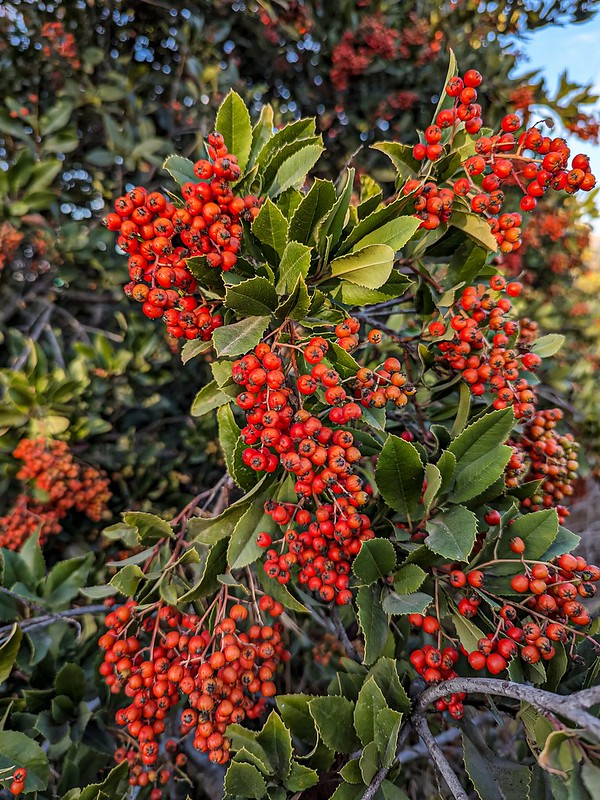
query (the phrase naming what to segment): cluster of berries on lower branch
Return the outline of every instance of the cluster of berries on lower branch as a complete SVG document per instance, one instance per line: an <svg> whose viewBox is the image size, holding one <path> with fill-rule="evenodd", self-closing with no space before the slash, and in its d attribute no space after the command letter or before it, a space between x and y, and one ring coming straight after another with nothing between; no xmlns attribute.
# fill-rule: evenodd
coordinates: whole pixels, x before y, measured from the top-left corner
<svg viewBox="0 0 600 800"><path fill-rule="evenodd" d="M279 664L290 658L282 640L283 628L277 620L284 608L267 594L258 601L259 618L251 620L247 605L230 601L222 592L209 607L203 617L165 605L140 606L133 600L110 610L105 619L107 630L99 639L99 645L105 654L99 671L113 695L126 695L129 703L116 711L115 720L123 729L124 746L114 754L118 761L128 760L130 768L130 785L137 786L155 785L154 792L186 758L183 754L175 756L176 744L166 747L167 758L174 757L174 764L164 763L160 742L170 713L177 708L181 738L191 733L194 749L207 753L212 763L225 764L229 759L230 740L225 734L228 725L259 717L265 709L267 698L274 696L277 691L273 679ZM209 618L214 610L217 619L209 624ZM158 800L161 792L156 792L151 800Z"/></svg>
<svg viewBox="0 0 600 800"><path fill-rule="evenodd" d="M221 134L213 133L208 138L208 158L195 161L194 172L199 181L183 183L182 189L183 203L179 208L160 192L149 193L141 186L115 200L114 211L107 216L106 223L110 230L118 233L117 245L127 254L130 281L125 287L125 293L142 304L143 314L152 319L164 318L168 334L176 338L209 340L214 329L223 325L222 315L217 311L218 303L206 301L187 263L190 258L203 257L207 266L229 272L236 263L243 233L242 221L254 219L259 209L259 201L255 196L240 197L233 194L232 185L241 175L236 156L228 151Z"/></svg>
<svg viewBox="0 0 600 800"><path fill-rule="evenodd" d="M102 472L91 466L78 462L65 441L41 439L22 439L13 452L13 456L24 463L16 474L16 479L26 484L27 490L19 494L6 516L0 518L0 546L16 550L37 530L42 542L50 535L61 533L62 527L61 522L72 509L83 513L92 521L99 521L111 496L108 479Z"/></svg>

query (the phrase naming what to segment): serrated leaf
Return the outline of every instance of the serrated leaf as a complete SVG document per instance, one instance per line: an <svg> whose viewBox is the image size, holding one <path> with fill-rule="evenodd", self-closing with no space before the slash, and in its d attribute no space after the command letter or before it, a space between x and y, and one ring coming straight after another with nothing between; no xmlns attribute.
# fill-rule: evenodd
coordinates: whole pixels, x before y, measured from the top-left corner
<svg viewBox="0 0 600 800"><path fill-rule="evenodd" d="M352 753L360 744L356 736L353 724L354 704L346 698L341 696L329 696L327 697L316 697L308 703L310 713L315 723L320 737L326 746L339 753Z"/></svg>
<svg viewBox="0 0 600 800"><path fill-rule="evenodd" d="M387 614L399 616L417 613L423 613L424 611L433 600L431 596L427 594L419 592L414 592L407 595L400 595L394 592L386 592L382 604L383 609Z"/></svg>
<svg viewBox="0 0 600 800"><path fill-rule="evenodd" d="M352 567L355 576L364 584L371 584L392 572L395 568L396 558L394 547L389 540L377 538L362 543L361 548L354 561Z"/></svg>
<svg viewBox="0 0 600 800"><path fill-rule="evenodd" d="M291 768L292 746L290 733L281 718L275 711L271 711L266 723L256 737L256 742L264 749L274 773L284 781L289 774Z"/></svg>
<svg viewBox="0 0 600 800"><path fill-rule="evenodd" d="M572 532L563 526L559 525L558 533L552 543L544 553L538 559L546 562L562 554L572 552L578 545L581 540L580 536Z"/></svg>
<svg viewBox="0 0 600 800"><path fill-rule="evenodd" d="M371 289L377 289L385 284L391 274L394 257L394 251L386 245L369 245L348 255L342 256L333 260L330 265L332 276Z"/></svg>
<svg viewBox="0 0 600 800"><path fill-rule="evenodd" d="M414 514L419 503L424 479L424 469L418 452L414 445L395 435L389 435L383 447L376 469L376 484L382 496L391 508L407 517Z"/></svg>
<svg viewBox="0 0 600 800"><path fill-rule="evenodd" d="M225 775L224 783L224 787L227 794L233 797L251 798L254 800L259 800L265 796L267 787L264 778L256 767L250 764L244 763L232 762L229 766Z"/></svg>
<svg viewBox="0 0 600 800"><path fill-rule="evenodd" d="M287 727L289 728L293 736L312 747L316 744L317 736L314 719L309 708L309 704L314 698L313 696L299 693L284 695L277 695L276 700L277 706Z"/></svg>
<svg viewBox="0 0 600 800"><path fill-rule="evenodd" d="M290 318L300 321L304 319L310 307L310 298L307 285L302 275L299 275L294 288L286 299L283 300L277 308L275 314L280 319Z"/></svg>
<svg viewBox="0 0 600 800"><path fill-rule="evenodd" d="M415 159L412 154L413 150L412 146L396 142L378 142L370 147L385 154L392 162L397 172L400 179L404 181L410 178L414 178L420 169L421 163Z"/></svg>
<svg viewBox="0 0 600 800"><path fill-rule="evenodd" d="M463 503L478 496L498 480L504 473L506 467L512 455L512 448L507 445L499 445L457 471L457 476L455 486L450 496L455 503Z"/></svg>
<svg viewBox="0 0 600 800"><path fill-rule="evenodd" d="M272 106L269 103L262 106L259 118L252 131L252 143L247 166L253 166L259 153L273 135L274 131L274 114Z"/></svg>
<svg viewBox="0 0 600 800"><path fill-rule="evenodd" d="M288 240L288 222L283 214L268 197L261 207L259 213L252 222L251 228L253 235L268 249L264 252L272 263L277 263L282 256Z"/></svg>
<svg viewBox="0 0 600 800"><path fill-rule="evenodd" d="M441 488L443 480L442 475L438 467L434 464L428 463L425 467L425 479L427 483L427 487L423 495L423 502L424 512L428 514L438 493Z"/></svg>
<svg viewBox="0 0 600 800"><path fill-rule="evenodd" d="M388 708L384 695L372 676L371 675L364 683L359 693L354 712L354 727L364 747L375 740L375 735L378 725L378 716L383 710Z"/></svg>
<svg viewBox="0 0 600 800"><path fill-rule="evenodd" d="M220 357L226 356L231 357L245 354L254 348L260 341L269 324L269 317L263 316L252 316L233 324L228 325L217 328L213 334L213 341L216 353Z"/></svg>
<svg viewBox="0 0 600 800"><path fill-rule="evenodd" d="M343 176L343 180L340 185L338 197L333 207L322 223L319 230L319 239L321 252L327 237L331 237L332 247L336 245L343 230L351 199L354 181L355 169L345 170Z"/></svg>
<svg viewBox="0 0 600 800"><path fill-rule="evenodd" d="M253 136L252 127L249 112L240 96L235 91L231 90L220 106L216 116L216 130L222 134L229 152L236 156L242 173L243 174L247 165L251 149Z"/></svg>
<svg viewBox="0 0 600 800"><path fill-rule="evenodd" d="M293 792L300 792L317 784L319 780L319 775L317 771L298 763L292 759L290 772L288 776L284 781L285 788Z"/></svg>
<svg viewBox="0 0 600 800"><path fill-rule="evenodd" d="M116 588L120 593L127 597L133 597L141 581L145 579L145 576L141 569L138 565L127 565L117 572L115 576L111 579L110 584Z"/></svg>
<svg viewBox="0 0 600 800"><path fill-rule="evenodd" d="M515 558L510 548L510 540L515 537L521 537L525 544L524 558L532 560L537 560L548 551L557 536L559 529L558 515L555 509L544 509L539 511L528 513L514 520L503 532L497 550L497 558Z"/></svg>
<svg viewBox="0 0 600 800"><path fill-rule="evenodd" d="M415 564L407 564L400 567L394 577L394 591L400 595L411 594L417 591L421 586L427 575L425 571Z"/></svg>
<svg viewBox="0 0 600 800"><path fill-rule="evenodd" d="M477 647L477 642L484 637L484 633L476 625L473 621L457 613L452 615L452 620L460 641L468 652L476 651Z"/></svg>
<svg viewBox="0 0 600 800"><path fill-rule="evenodd" d="M220 389L214 380L200 389L193 402L190 411L191 415L195 417L201 417L226 404L231 403L231 398Z"/></svg>
<svg viewBox="0 0 600 800"><path fill-rule="evenodd" d="M379 765L379 755L377 746L375 741L371 741L364 747L359 759L359 767L363 783L369 785L377 773Z"/></svg>
<svg viewBox="0 0 600 800"><path fill-rule="evenodd" d="M303 244L296 242L289 242L286 246L279 264L276 291L280 294L293 291L300 277L306 279L310 267L311 257L311 248Z"/></svg>
<svg viewBox="0 0 600 800"><path fill-rule="evenodd" d="M424 542L430 550L450 560L463 561L467 560L475 542L477 534L477 519L474 513L462 506L455 506L446 511L439 512L426 523L427 537Z"/></svg>
<svg viewBox="0 0 600 800"><path fill-rule="evenodd" d="M285 608L298 613L309 613L309 609L293 596L286 586L267 576L265 572L261 571L259 575L259 580L265 592L275 600L281 603Z"/></svg>
<svg viewBox="0 0 600 800"><path fill-rule="evenodd" d="M514 425L514 415L511 408L495 411L485 415L467 427L450 443L448 450L456 457L456 476L469 466L474 464L481 458L485 458L488 453L506 441Z"/></svg>
<svg viewBox="0 0 600 800"><path fill-rule="evenodd" d="M381 589L377 586L372 587L363 587L358 590L356 601L357 613L359 625L365 641L364 664L372 664L382 655L388 638L389 631L387 615L382 607L381 600Z"/></svg>
<svg viewBox="0 0 600 800"><path fill-rule="evenodd" d="M184 365L188 363L192 359L198 355L205 352L210 349L212 345L210 341L204 341L200 339L196 339L194 340L190 340L185 343L181 351L181 360Z"/></svg>
<svg viewBox="0 0 600 800"><path fill-rule="evenodd" d="M136 529L140 544L149 544L165 537L170 538L174 536L174 531L170 524L156 515L145 512L126 512L121 515L126 525Z"/></svg>
<svg viewBox="0 0 600 800"><path fill-rule="evenodd" d="M278 169L272 182L268 190L268 196L274 197L291 187L295 187L301 185L309 172L315 165L324 149L319 136L318 143L310 144L301 148L284 161Z"/></svg>
<svg viewBox="0 0 600 800"><path fill-rule="evenodd" d="M391 767L394 761L396 754L398 736L403 714L387 707L380 711L377 717L375 732L375 742L379 755L379 760L382 766L387 767Z"/></svg>
<svg viewBox="0 0 600 800"><path fill-rule="evenodd" d="M6 769L17 766L27 769L27 775L25 783L25 792L28 793L46 790L50 775L48 759L40 746L32 737L17 731L0 731L0 770Z"/></svg>
<svg viewBox="0 0 600 800"><path fill-rule="evenodd" d="M308 245L315 242L315 233L320 223L334 205L336 198L335 188L331 181L316 178L309 191L304 196L290 220L288 240Z"/></svg>
<svg viewBox="0 0 600 800"><path fill-rule="evenodd" d="M277 307L278 299L274 286L265 278L258 276L228 287L225 296L225 306L233 310L240 316L246 317L259 315L267 318Z"/></svg>
<svg viewBox="0 0 600 800"><path fill-rule="evenodd" d="M410 701L405 691L400 682L397 665L394 659L387 657L382 657L372 666L368 674L368 678L372 676L384 695L389 706L396 711L405 712L409 712L411 707Z"/></svg>

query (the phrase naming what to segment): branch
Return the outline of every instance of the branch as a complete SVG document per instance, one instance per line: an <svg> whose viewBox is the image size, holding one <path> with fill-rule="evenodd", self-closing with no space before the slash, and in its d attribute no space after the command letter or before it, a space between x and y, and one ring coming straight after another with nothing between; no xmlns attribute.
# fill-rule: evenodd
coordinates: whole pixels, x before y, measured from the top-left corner
<svg viewBox="0 0 600 800"><path fill-rule="evenodd" d="M419 735L426 747L438 771L444 779L455 800L469 800L468 795L459 781L454 771L431 732L424 716L417 715L413 719L413 724Z"/></svg>
<svg viewBox="0 0 600 800"><path fill-rule="evenodd" d="M421 695L413 716L414 719L424 715L428 706L437 700L452 693L477 693L507 697L528 703L536 708L542 714L548 711L567 718L592 734L600 741L600 720L586 710L600 701L600 686L577 692L569 696L558 695L535 687L492 678L455 678L429 688Z"/></svg>
<svg viewBox="0 0 600 800"><path fill-rule="evenodd" d="M71 622L79 627L79 624L75 618L89 613L93 614L107 611L105 606L98 604L70 609L61 612L53 613L48 613L38 617L34 617L25 620L17 621L20 628L26 632L37 627L43 627L51 624L57 621ZM13 628L13 624L0 627L0 637L4 637L11 632ZM1 640L0 644L4 644L4 640Z"/></svg>

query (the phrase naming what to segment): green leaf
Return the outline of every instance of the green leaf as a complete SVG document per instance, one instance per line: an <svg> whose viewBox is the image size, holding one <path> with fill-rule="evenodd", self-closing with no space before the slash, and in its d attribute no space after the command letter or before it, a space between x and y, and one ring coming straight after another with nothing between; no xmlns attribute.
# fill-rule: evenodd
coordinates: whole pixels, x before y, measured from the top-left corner
<svg viewBox="0 0 600 800"><path fill-rule="evenodd" d="M227 555L228 538L221 538L207 550L204 556L201 574L199 578L190 589L179 598L179 603L184 604L189 603L207 596L213 594L219 586L218 576L225 572L227 565Z"/></svg>
<svg viewBox="0 0 600 800"><path fill-rule="evenodd" d="M201 544L212 544L221 539L229 537L232 533L240 517L246 512L246 505L232 506L227 509L218 516L214 517L194 517L187 522L187 532L189 539L196 541Z"/></svg>
<svg viewBox="0 0 600 800"><path fill-rule="evenodd" d="M307 145L300 149L284 161L279 168L268 190L268 195L271 197L277 196L289 188L298 186L302 184L310 170L314 167L324 149L320 137L317 137L317 143Z"/></svg>
<svg viewBox="0 0 600 800"><path fill-rule="evenodd" d="M309 245L315 243L315 234L319 224L332 208L336 200L335 188L332 182L316 178L313 184L296 209L290 221L289 234L289 240Z"/></svg>
<svg viewBox="0 0 600 800"><path fill-rule="evenodd" d="M237 569L247 566L260 558L264 551L256 543L256 537L258 533L263 531L274 533L278 527L270 515L266 514L262 503L253 503L238 521L232 534L227 555L227 561L232 569Z"/></svg>
<svg viewBox="0 0 600 800"><path fill-rule="evenodd" d="M459 561L466 561L473 547L477 534L477 519L474 513L462 506L455 506L446 511L439 512L426 523L427 536L425 543L429 549L447 559Z"/></svg>
<svg viewBox="0 0 600 800"><path fill-rule="evenodd" d="M457 613L452 615L452 620L458 636L461 642L467 651L471 652L477 649L477 643L485 634L477 627L473 621Z"/></svg>
<svg viewBox="0 0 600 800"><path fill-rule="evenodd" d="M276 310L276 316L280 319L290 318L301 321L305 318L310 306L310 298L307 286L304 279L301 274L297 279L295 286L287 298L282 301Z"/></svg>
<svg viewBox="0 0 600 800"><path fill-rule="evenodd" d="M25 793L44 791L47 787L50 775L48 759L39 744L32 737L17 731L0 731L0 770L16 766L27 769L27 774L25 785Z"/></svg>
<svg viewBox="0 0 600 800"><path fill-rule="evenodd" d="M293 736L312 747L317 743L317 734L314 719L309 708L309 704L314 698L310 695L296 693L298 694L277 695L276 700L277 706L286 725L290 730Z"/></svg>
<svg viewBox="0 0 600 800"><path fill-rule="evenodd" d="M377 142L370 148L382 152L392 161L400 179L405 181L416 176L421 166L420 162L416 160L412 154L413 149L412 146L396 142Z"/></svg>
<svg viewBox="0 0 600 800"><path fill-rule="evenodd" d="M489 452L493 450L506 441L514 425L514 415L511 408L495 411L485 415L467 427L450 443L448 450L456 457L456 477L465 469L474 464L481 458L485 459Z"/></svg>
<svg viewBox="0 0 600 800"><path fill-rule="evenodd" d="M359 693L354 712L354 727L364 747L375 740L375 734L378 727L378 717L381 712L388 708L384 695L372 676L371 675L364 683Z"/></svg>
<svg viewBox="0 0 600 800"><path fill-rule="evenodd" d="M385 539L373 539L362 543L361 548L353 563L352 570L361 583L366 584L371 584L395 570L396 558L394 548L390 541Z"/></svg>
<svg viewBox="0 0 600 800"><path fill-rule="evenodd" d="M476 743L463 733L463 744L465 768L481 800L511 800L528 797L530 777L529 767L500 758L486 748L482 747L480 742Z"/></svg>
<svg viewBox="0 0 600 800"><path fill-rule="evenodd" d="M587 762L582 765L581 772L583 782L591 797L595 798L600 796L600 768L588 762Z"/></svg>
<svg viewBox="0 0 600 800"><path fill-rule="evenodd" d="M402 713L388 708L383 708L379 713L376 720L375 737L375 742L380 758L380 763L386 767L391 767L395 758L399 731L402 719Z"/></svg>
<svg viewBox="0 0 600 800"><path fill-rule="evenodd" d="M193 167L194 165L192 161L179 155L171 155L163 162L163 169L167 171L176 182L180 185L190 182L197 183L198 179L195 174Z"/></svg>
<svg viewBox="0 0 600 800"><path fill-rule="evenodd" d="M396 511L406 516L411 516L416 510L420 500L424 477L424 469L417 449L410 443L395 435L389 435L383 447L376 469L376 484L382 496L388 505Z"/></svg>
<svg viewBox="0 0 600 800"><path fill-rule="evenodd" d="M103 800L119 796L118 788L121 781L126 781L128 770L128 763L125 761L112 769L106 778L103 782L86 786L78 796L76 800Z"/></svg>
<svg viewBox="0 0 600 800"><path fill-rule="evenodd" d="M286 586L267 576L263 569L259 573L259 580L265 592L274 599L282 604L286 608L298 613L309 613L309 609L293 596Z"/></svg>
<svg viewBox="0 0 600 800"><path fill-rule="evenodd" d="M44 576L46 571L45 561L39 543L39 532L36 531L27 539L20 552L20 556L32 578L37 582L41 580Z"/></svg>
<svg viewBox="0 0 600 800"><path fill-rule="evenodd" d="M54 684L57 695L65 695L71 699L74 703L80 703L84 697L86 685L86 678L85 673L79 665L74 663L66 663L60 670L57 675Z"/></svg>
<svg viewBox="0 0 600 800"><path fill-rule="evenodd" d="M450 225L457 228L465 233L478 244L482 245L487 250L495 253L498 249L498 245L491 231L490 227L484 219L478 215L468 212L456 211L451 212Z"/></svg>
<svg viewBox="0 0 600 800"><path fill-rule="evenodd" d="M334 259L330 264L332 276L368 288L377 289L383 285L389 278L392 270L394 255L392 248L386 245L369 245L356 252Z"/></svg>
<svg viewBox="0 0 600 800"><path fill-rule="evenodd" d="M189 270L200 286L205 288L219 297L223 296L225 289L223 278L223 272L219 269L209 267L205 256L195 256L184 260Z"/></svg>
<svg viewBox="0 0 600 800"><path fill-rule="evenodd" d="M558 533L549 548L541 555L539 560L547 562L560 555L572 552L578 545L581 540L580 536L572 532L563 526L559 525Z"/></svg>
<svg viewBox="0 0 600 800"><path fill-rule="evenodd" d="M388 619L387 614L382 607L381 600L381 590L379 586L363 587L359 589L356 598L357 613L359 625L365 639L364 664L372 664L382 655L389 635Z"/></svg>
<svg viewBox="0 0 600 800"><path fill-rule="evenodd" d="M458 470L455 487L450 497L454 502L459 503L465 502L478 496L499 479L504 473L506 467L512 455L512 448L507 445L498 445L492 450Z"/></svg>
<svg viewBox="0 0 600 800"><path fill-rule="evenodd" d="M370 741L363 749L359 759L359 764L362 780L366 785L370 784L378 771L379 763L379 755L377 746L375 741Z"/></svg>
<svg viewBox="0 0 600 800"><path fill-rule="evenodd" d="M369 233L361 239L353 246L352 251L355 252L367 246L384 244L388 246L396 253L410 240L421 224L420 220L412 216L404 216L391 220L380 227Z"/></svg>
<svg viewBox="0 0 600 800"><path fill-rule="evenodd" d="M259 153L272 136L274 131L274 114L272 106L269 103L262 106L259 118L252 131L252 143L247 166L251 168L254 164Z"/></svg>
<svg viewBox="0 0 600 800"><path fill-rule="evenodd" d="M276 291L280 294L293 291L300 277L306 279L310 267L311 257L311 248L297 242L289 242L286 246L279 265Z"/></svg>
<svg viewBox="0 0 600 800"><path fill-rule="evenodd" d="M21 629L15 621L8 637L4 641L0 647L0 684L4 683L10 675L18 654L23 634Z"/></svg>
<svg viewBox="0 0 600 800"><path fill-rule="evenodd" d="M428 514L442 486L443 478L438 466L428 463L425 467L425 480L427 483L427 487L423 495L423 500L424 512Z"/></svg>
<svg viewBox="0 0 600 800"><path fill-rule="evenodd" d="M292 746L290 733L280 716L273 709L262 729L256 736L256 741L264 750L267 755L270 764L275 774L284 780L289 775L291 767Z"/></svg>
<svg viewBox="0 0 600 800"><path fill-rule="evenodd" d="M300 792L317 784L319 780L319 776L318 772L293 760L291 764L291 768L289 776L284 780L284 784L287 789L292 792Z"/></svg>
<svg viewBox="0 0 600 800"><path fill-rule="evenodd" d="M430 595L420 592L416 592L406 595L399 595L394 592L387 592L383 599L383 609L387 614L399 616L417 613L423 613L433 599Z"/></svg>
<svg viewBox="0 0 600 800"><path fill-rule="evenodd" d="M352 194L355 171L353 168L345 171L340 185L338 197L333 207L321 224L318 234L321 252L323 252L323 247L327 237L331 237L332 247L337 244L344 228Z"/></svg>
<svg viewBox="0 0 600 800"><path fill-rule="evenodd" d="M535 340L531 345L530 350L542 358L553 356L562 348L565 340L565 336L560 334L548 334Z"/></svg>
<svg viewBox="0 0 600 800"><path fill-rule="evenodd" d="M360 744L356 736L353 724L354 704L346 698L341 696L325 696L315 698L308 703L310 713L315 723L320 737L326 746L338 753L352 753Z"/></svg>
<svg viewBox="0 0 600 800"><path fill-rule="evenodd" d="M213 334L213 341L216 352L219 357L227 356L231 357L245 354L254 348L260 341L269 324L269 317L263 316L252 316L239 322L217 328Z"/></svg>
<svg viewBox="0 0 600 800"><path fill-rule="evenodd" d="M277 263L283 254L288 240L288 223L284 215L268 197L261 207L251 226L252 233L266 248L265 253L270 262Z"/></svg>
<svg viewBox="0 0 600 800"><path fill-rule="evenodd" d="M264 749L257 741L257 733L237 724L228 725L227 734L232 742L232 749L239 752L242 748L253 756L253 762L264 774L273 774L273 768Z"/></svg>
<svg viewBox="0 0 600 800"><path fill-rule="evenodd" d="M117 574L111 579L110 584L116 588L120 593L127 597L133 597L141 581L146 577L138 565L127 565L117 572Z"/></svg>
<svg viewBox="0 0 600 800"><path fill-rule="evenodd" d="M160 539L165 537L170 538L174 536L174 532L170 524L156 515L144 512L126 512L122 514L123 521L129 526L136 529L138 537L140 543L147 545Z"/></svg>
<svg viewBox="0 0 600 800"><path fill-rule="evenodd" d="M203 416L222 406L231 402L231 398L218 387L217 382L214 380L203 386L197 394L192 404L190 412L192 416L197 417Z"/></svg>
<svg viewBox="0 0 600 800"><path fill-rule="evenodd" d="M210 349L212 345L210 341L204 341L200 339L186 341L181 351L181 360L184 365L188 363L192 359L198 355L205 352Z"/></svg>
<svg viewBox="0 0 600 800"><path fill-rule="evenodd" d="M415 564L406 564L397 571L394 577L394 592L400 595L412 594L419 589L426 577L426 573L422 568Z"/></svg>
<svg viewBox="0 0 600 800"><path fill-rule="evenodd" d="M73 113L74 107L72 101L64 99L53 104L47 114L44 114L40 120L40 134L44 137L48 136L64 128L69 122Z"/></svg>
<svg viewBox="0 0 600 800"><path fill-rule="evenodd" d="M340 283L339 290L336 295L337 299L341 299L344 304L351 306L362 306L373 305L400 297L408 290L412 283L408 278L393 271L390 278L383 286L378 289L371 289L343 280Z"/></svg>
<svg viewBox="0 0 600 800"><path fill-rule="evenodd" d="M409 712L411 707L410 701L404 689L401 685L396 661L392 658L382 657L372 666L368 674L368 678L372 676L384 695L389 706L397 711L404 712Z"/></svg>
<svg viewBox="0 0 600 800"><path fill-rule="evenodd" d="M232 797L237 797L250 798L257 800L265 796L267 787L264 778L256 767L250 764L232 762L229 766L225 775L224 784L225 792Z"/></svg>
<svg viewBox="0 0 600 800"><path fill-rule="evenodd" d="M229 152L236 156L242 173L244 173L251 151L253 135L249 112L240 96L231 89L219 108L216 118L216 130L222 134Z"/></svg>
<svg viewBox="0 0 600 800"><path fill-rule="evenodd" d="M265 278L258 276L226 288L225 306L233 310L240 316L246 317L259 315L268 316L274 311L278 303L277 294L272 284Z"/></svg>
<svg viewBox="0 0 600 800"><path fill-rule="evenodd" d="M513 537L521 537L525 544L524 558L532 560L536 560L541 558L551 546L557 536L559 529L558 515L556 509L544 509L539 511L528 513L514 520L503 532L498 546L497 553L497 558L515 558L510 548L510 542Z"/></svg>

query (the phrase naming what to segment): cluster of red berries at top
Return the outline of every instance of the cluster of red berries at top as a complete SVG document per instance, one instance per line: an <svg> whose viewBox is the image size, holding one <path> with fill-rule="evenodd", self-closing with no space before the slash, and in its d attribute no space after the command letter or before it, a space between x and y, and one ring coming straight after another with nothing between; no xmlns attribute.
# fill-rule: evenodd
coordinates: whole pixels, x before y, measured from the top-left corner
<svg viewBox="0 0 600 800"><path fill-rule="evenodd" d="M422 220L422 227L432 229L449 220L457 197L466 198L471 210L486 219L501 251L509 254L520 247L520 214L500 214L505 200L504 185L516 185L524 192L520 203L521 211L532 211L541 197L550 189L559 190L572 194L579 190L588 191L594 188L596 180L590 170L589 159L585 154L575 155L569 168L570 149L564 139L546 137L534 126L516 136L523 123L517 114L508 114L502 119L499 134L479 136L475 141L476 154L466 158L461 167L467 175L455 179L449 188L438 188L433 179L424 184L419 179L410 179L404 186L404 194L414 193L415 215ZM483 81L480 73L471 69L462 77L452 77L446 87L447 96L454 98L454 107L440 110L433 124L424 131L425 142L413 146L413 157L419 161L436 162L446 154L446 142L451 146L459 125L464 124L465 131L471 135L479 134L483 124L481 107L477 100L477 89Z"/></svg>
<svg viewBox="0 0 600 800"><path fill-rule="evenodd" d="M480 396L488 390L496 395L492 405L498 410L512 406L516 417L529 417L535 412L535 394L523 372L535 370L541 362L540 356L527 350L534 332L527 330L524 342L512 343L520 332L520 323L505 317L512 307L510 297L517 297L523 288L519 282L506 282L502 276L496 275L490 279L489 285L468 286L463 290L460 298L451 309L448 329L446 322L439 320L431 322L428 328L430 335L443 338L449 331L453 336L437 342L437 347L442 354L438 358L460 373L473 395Z"/></svg>
<svg viewBox="0 0 600 800"><path fill-rule="evenodd" d="M39 528L41 543L50 535L59 533L62 529L61 522L72 508L82 512L93 521L99 521L111 496L108 478L97 469L76 462L66 442L41 439L23 439L12 453L15 458L23 461L23 465L17 473L16 478L21 481L30 483L33 491L19 494L7 515L0 518L0 546L16 550Z"/></svg>
<svg viewBox="0 0 600 800"><path fill-rule="evenodd" d="M562 525L569 513L562 501L573 495L574 489L573 485L578 473L578 454L579 446L571 433L557 433L556 426L564 416L560 409L554 408L540 411L529 422L515 441L510 441L519 463L515 466L509 463L506 475L507 486L514 487L525 481L541 481L540 486L534 495L521 499L521 507L527 511L536 511L546 508L556 508Z"/></svg>
<svg viewBox="0 0 600 800"><path fill-rule="evenodd" d="M218 304L207 302L200 292L186 261L193 257L204 257L207 266L228 271L234 267L241 242L243 220L252 220L259 212L259 201L255 196L239 197L234 195L231 185L241 177L236 155L229 153L220 133L209 134L207 147L209 158L194 162L194 172L199 182L186 182L180 187L184 203L179 208L159 192L148 193L143 187L137 187L114 202L115 211L106 217L107 228L118 233L117 245L129 256L128 262L130 282L125 286L125 293L142 304L143 314L152 319L164 318L170 336L180 338L209 340L215 328L223 324L222 315L215 312Z"/></svg>
<svg viewBox="0 0 600 800"><path fill-rule="evenodd" d="M182 613L170 606L139 607L133 599L107 613L105 624L109 630L99 638L99 646L105 652L100 672L113 695L125 694L130 702L116 712L115 721L126 729L128 745L115 752L116 761L129 761L131 786L146 786L154 782L165 783L171 773L155 772L160 753L160 739L166 728L165 721L173 708L180 706L179 726L181 737L193 734L193 748L207 753L212 763L225 764L229 759L230 739L225 736L227 725L259 717L266 707L266 699L275 695L276 687L273 680L278 664L290 659L282 641L282 624L274 621L283 611L281 604L264 594L258 602L259 610L272 621L251 624L247 607L237 602L227 608L227 598L218 604L216 625L210 631L206 619L219 600L219 595L202 618L194 614ZM185 757L182 753L175 759L175 767L181 766ZM159 800L159 792L154 794L152 800ZM177 748L169 746L167 752Z"/></svg>
<svg viewBox="0 0 600 800"><path fill-rule="evenodd" d="M42 53L46 59L57 57L70 62L71 66L75 69L80 68L80 61L78 57L78 51L74 35L65 31L63 23L59 21L44 23L41 30L41 38L44 40L42 46Z"/></svg>
<svg viewBox="0 0 600 800"><path fill-rule="evenodd" d="M16 797L24 791L26 778L28 773L26 769L20 767L15 769L11 777L7 779L11 781L11 782L8 788L11 794Z"/></svg>

